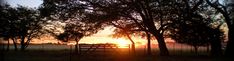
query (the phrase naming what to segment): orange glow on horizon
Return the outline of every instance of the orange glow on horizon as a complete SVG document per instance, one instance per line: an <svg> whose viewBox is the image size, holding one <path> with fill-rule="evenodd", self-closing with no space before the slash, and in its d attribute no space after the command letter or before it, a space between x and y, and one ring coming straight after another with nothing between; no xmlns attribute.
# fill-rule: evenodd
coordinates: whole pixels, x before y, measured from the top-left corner
<svg viewBox="0 0 234 61"><path fill-rule="evenodd" d="M130 43L126 42L128 41L124 39L116 39L118 40L117 43L118 47L121 48L128 48L128 47Z"/></svg>
<svg viewBox="0 0 234 61"><path fill-rule="evenodd" d="M100 31L96 34L90 36L86 36L82 38L79 42L79 44L107 44L105 43L113 44L117 44L121 47L122 45L122 47L127 45L132 44L130 40L129 39L121 38L114 38L110 37L111 33L112 35L113 33L114 28L112 27L106 27L105 29ZM48 35L46 35L44 36L39 39L31 39L33 40L29 43L34 44L67 44L71 45L69 43L75 44L77 43L73 40L72 40L68 42L63 42L58 40L52 36ZM145 39L140 36L138 37L139 36L130 37L132 38L132 39L135 43L135 47L141 47L147 44L147 39ZM168 42L173 42L173 40L169 38L166 38L168 39L164 39ZM151 44L157 44L157 41L156 40L152 40ZM7 43L7 41L0 41L0 43ZM10 43L13 44L12 40L10 40ZM17 41L17 43L20 43L20 41Z"/></svg>

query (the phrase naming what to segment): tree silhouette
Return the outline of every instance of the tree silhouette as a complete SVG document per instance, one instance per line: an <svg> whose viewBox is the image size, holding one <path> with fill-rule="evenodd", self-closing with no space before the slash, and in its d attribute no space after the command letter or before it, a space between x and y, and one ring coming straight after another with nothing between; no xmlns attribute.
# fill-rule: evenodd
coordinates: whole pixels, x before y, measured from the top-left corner
<svg viewBox="0 0 234 61"><path fill-rule="evenodd" d="M80 39L84 36L88 36L97 33L97 31L98 31L104 28L104 25L100 24L103 22L99 21L89 20L85 17L89 16L84 12L90 12L83 9L88 7L86 7L82 6L80 1L72 0L44 0L44 1L40 9L41 15L45 16L48 19L57 21L67 24L64 27L64 32L58 35L53 33L53 31L50 31L50 33L54 34L54 36L60 40L66 41L70 41L75 40L76 42L76 49L75 49L77 52L77 47Z"/></svg>
<svg viewBox="0 0 234 61"><path fill-rule="evenodd" d="M45 20L41 20L41 18L38 11L31 9L25 8L27 7L21 7L21 5L18 9L17 7L19 20L18 25L20 29L19 30L19 36L21 40L20 42L21 46L21 50L23 50L29 45L30 41L34 38L36 38L43 34L44 34L43 27L46 23L46 21Z"/></svg>
<svg viewBox="0 0 234 61"><path fill-rule="evenodd" d="M111 36L114 38L118 38L123 37L129 39L131 42L131 44L132 42L131 47L134 55L135 53L135 43L131 37L131 33L132 35L130 28L126 27L123 27L119 25L112 23L113 26L117 28L117 29L114 30L115 33Z"/></svg>
<svg viewBox="0 0 234 61"><path fill-rule="evenodd" d="M68 42L69 36L68 38L69 34L66 32L64 32L56 36L56 39L60 40L64 42Z"/></svg>
<svg viewBox="0 0 234 61"><path fill-rule="evenodd" d="M13 40L15 47L15 49L17 49L16 46L17 47L16 43L17 39L20 39L21 50L25 50L25 48L29 45L30 41L34 38L36 38L42 34L43 34L43 32L42 28L45 23L46 25L45 20L41 20L41 18L38 11L33 9L28 8L21 6L14 8L4 8L6 9L2 12L6 14L5 15L1 17L3 22L3 28L2 26L3 31L2 29L4 35L5 35L9 38Z"/></svg>
<svg viewBox="0 0 234 61"><path fill-rule="evenodd" d="M170 19L172 19L173 13L174 8L171 7L171 5L174 5L170 3L174 1L156 1L150 0L146 1L136 0L125 1L121 0L112 1L106 0L100 0L95 1L89 0L84 0L84 2L88 2L86 4L87 6L91 6L92 8L90 13L94 15L90 15L91 18L95 18L98 17L101 19L93 19L95 20L99 20L107 22L122 20L122 18L126 18L129 19L125 21L132 21L136 23L140 28L142 27L146 29L151 34L156 38L159 44L160 52L161 55L169 55L164 39L164 31L167 26L170 22ZM163 12L158 12L161 11ZM166 7L168 8L165 8ZM169 15L170 14L172 15Z"/></svg>
<svg viewBox="0 0 234 61"><path fill-rule="evenodd" d="M134 46L135 42L132 40L131 36L142 36L142 37L147 39L147 55L150 55L148 56L152 55L151 50L151 37L152 37L150 33L145 29L138 29L140 28L136 25L133 24L135 23L131 24L127 24L127 26L125 21L124 23L126 24L120 24L122 23L118 24L115 22L114 24L112 21L112 25L118 29L115 29L114 32L115 32L112 36L112 37L117 38L124 37L128 39L132 42L132 46ZM132 50L134 53L135 48L133 47Z"/></svg>
<svg viewBox="0 0 234 61"><path fill-rule="evenodd" d="M81 33L80 33L78 29L77 31L76 27L75 29L73 24L73 26L69 25L66 25L64 29L64 32L56 36L58 37L55 37L59 40L62 40L64 42L73 41L74 39L76 43L75 48L75 52L78 52L78 43L80 39L85 35Z"/></svg>
<svg viewBox="0 0 234 61"><path fill-rule="evenodd" d="M7 26L5 25L9 22L5 21L1 21L1 23L4 23L0 25L1 26L2 26L0 29L0 37L4 39L5 40L6 40L10 38L6 35L5 34L5 28L3 28ZM5 6L0 5L0 9L1 17L0 15L1 20L7 19L3 17L5 16L3 15L8 15L2 11L7 8L6 4ZM8 45L9 47L9 43L8 42L7 50L9 50ZM1 49L4 49L4 47L1 47ZM4 45L2 42L1 45ZM10 40L8 40L8 41L9 41Z"/></svg>
<svg viewBox="0 0 234 61"><path fill-rule="evenodd" d="M178 22L178 24L175 24L174 28L171 29L171 35L170 35L172 39L174 39L176 42L191 45L194 47L196 53L197 53L198 47L201 46L209 46L207 45L211 44L211 51L212 55L220 55L222 54L221 47L221 36L223 36L223 32L221 32L219 28L222 25L220 25L216 28L214 28L210 27L208 23L205 23L201 21L195 20L194 21L190 20L191 21L183 22Z"/></svg>
<svg viewBox="0 0 234 61"><path fill-rule="evenodd" d="M1 58L0 59L2 61L6 60L5 59L5 44L2 43L3 40L1 39L7 37L3 34L6 33L3 31L5 31L3 27L0 27L0 39L1 37L0 46L0 54L1 56L0 57L3 57ZM2 5L4 3L1 3L5 1L1 0L0 1L0 20L6 19L2 16L7 14L3 12L4 10L4 8L7 8ZM5 22L8 23L5 21L0 21L2 24L0 24L0 26L6 26L5 25ZM8 41L9 41L9 40L8 39ZM8 43L8 45L9 45L9 44ZM8 48L7 47L7 49L8 49ZM3 24L4 24L4 25L3 25Z"/></svg>
<svg viewBox="0 0 234 61"><path fill-rule="evenodd" d="M159 44L160 52L161 55L169 55L169 53L165 43L164 36L163 36L165 31L169 24L171 24L171 21L177 18L177 17L181 15L177 13L180 13L184 11L179 11L179 8L182 6L177 4L180 3L184 3L185 0L181 1L167 1L161 0L157 1L151 0L144 1L138 0L131 0L127 1L119 0L114 1L110 0L98 0L94 1L92 0L72 1L65 1L67 2L61 1L57 1L49 0L49 1L43 5L50 7L48 8L54 8L56 9L55 12L58 11L64 11L60 14L64 14L63 15L59 15L57 16L61 16L61 18L72 16L69 14L77 13L82 14L84 15L80 15L77 17L83 17L84 20L91 22L95 22L101 24L111 23L113 21L123 20L124 21L131 21L135 23L139 28L147 30L147 33L152 34L157 40ZM193 2L196 4L191 4L188 6L195 6L191 9L196 10L197 8L202 2L199 1L197 4L197 2ZM41 10L46 12L52 10ZM57 3L55 4L51 4L51 2ZM58 8L61 7L65 7L61 9ZM53 7L57 5L59 6L55 7Z"/></svg>
<svg viewBox="0 0 234 61"><path fill-rule="evenodd" d="M230 14L233 14L233 12L231 9L230 12L226 9L230 7L231 8L233 8L233 5L227 6L222 5L219 1L220 0L216 0L213 2L214 1L205 0L207 3L209 5L217 10L217 12L220 12L223 16L225 19L225 23L226 21L229 30L228 31L228 39L227 46L225 51L225 55L230 56L232 56L234 49L233 51L234 46L233 48L234 45L233 36L234 38L233 31L234 33L233 29L234 31L233 25L234 21L233 23L233 19L231 19Z"/></svg>
<svg viewBox="0 0 234 61"><path fill-rule="evenodd" d="M99 24L102 23L98 21L88 20L86 18L85 12L86 12L84 8L88 8L80 5L78 4L82 4L78 1L74 0L44 0L44 1L40 9L41 15L42 15L48 19L51 20L59 21L59 22L67 24L63 27L64 32L58 35L58 34L53 33L53 30L49 30L50 34L51 33L58 39L66 42L69 41L75 40L76 41L76 45L75 48L76 52L77 52L79 40L84 36L88 36L97 33L97 31L102 29L104 28L103 25Z"/></svg>
<svg viewBox="0 0 234 61"><path fill-rule="evenodd" d="M1 6L1 24L2 22L1 27L1 32L0 30L1 34L1 38L2 37L6 40L8 40L8 43L10 38L13 42L15 49L16 51L17 49L17 43L16 45L17 41L18 37L19 39L18 35L19 31L16 30L19 29L17 26L16 22L14 21L18 19L17 16L17 10L13 8L9 7L9 5L5 5ZM8 45L9 47L9 42Z"/></svg>
<svg viewBox="0 0 234 61"><path fill-rule="evenodd" d="M150 55L151 55L151 47L150 43L151 45L150 38L151 37L149 32L148 31L144 26L141 26L142 22L141 24L137 22L137 23L133 21L127 21L130 19L124 18L126 19L122 18L121 20L113 21L109 24L115 27L116 27L115 32L114 30L115 34L113 34L113 37L125 37L129 39L132 43L133 45L131 46L134 46L135 42L131 39L131 35L136 36L147 36L147 42L148 40L147 49L147 54ZM136 48L132 48L133 53L135 49ZM147 34L145 35L141 34L143 33ZM142 27L139 27L140 26Z"/></svg>
<svg viewBox="0 0 234 61"><path fill-rule="evenodd" d="M71 0L73 1L67 0L60 1L58 0L44 0L44 2L39 10L41 11L41 14L53 20L62 20L62 22L71 22L76 21L72 24L78 24L78 26L83 27L92 28L92 33L94 30L94 34L97 30L99 30L106 26L113 26L113 23L115 27L116 27L120 26L128 30L122 31L124 32L128 32L134 30L139 30L144 32L149 36L153 35L157 40L159 44L160 54L163 55L169 55L169 53L164 39L165 37L165 33L170 33L171 29L167 30L169 27L178 26L173 23L176 23L185 22L181 24L190 27L205 26L202 32L194 32L199 30L195 29L192 29L194 34L199 33L205 32L208 30L213 30L206 25L202 24L198 24L200 20L203 24L203 20L204 20L208 21L204 23L209 23L209 18L211 15L215 15L213 12L214 11L211 7L215 8L217 11L224 15L224 17L227 21L228 27L231 27L230 22L233 20L229 20L226 12L223 6L219 5L215 5L208 0L172 0L156 0L158 1L152 0L126 0L128 1L122 0ZM194 20L198 20L194 22L197 25L189 25L186 23L194 23L193 19ZM213 13L204 13L206 8L208 12L209 11L213 11L211 12ZM231 36L230 31L229 34L229 40L231 40ZM130 25L131 29L125 26L129 26ZM122 22L121 25L117 23ZM227 43L230 45L231 41ZM197 43L195 42L191 42L195 44ZM228 28L230 29L229 31L233 28ZM188 21L192 20L192 22ZM183 26L180 28L184 28ZM85 31L83 34L86 33ZM215 30L214 33L216 33ZM86 26L83 25L85 24ZM195 35L190 35L193 36ZM230 50L225 50L228 51Z"/></svg>
<svg viewBox="0 0 234 61"><path fill-rule="evenodd" d="M203 4L205 1L203 0L193 1L183 0L180 4L176 4L181 7L177 8L180 12L178 13L179 17L175 19L174 18L173 25L170 27L177 27L179 28L170 29L168 30L173 30L173 32L178 33L182 33L180 34L174 35L173 39L179 39L179 41L183 41L180 43L186 43L191 45L195 44L194 46L195 48L195 45L205 45L208 43L210 43L212 48L211 51L213 51L212 54L218 55L222 54L219 52L223 52L221 50L221 37L219 36L223 36L221 31L219 30L219 26L223 23L222 20L212 18L213 16L218 15L214 10L210 7L209 6L207 3ZM204 32L208 32L208 33L204 35L202 33ZM178 36L184 36L184 38L180 37L175 37ZM217 24L213 23L215 20ZM195 5L192 5L193 4ZM183 34L184 33L186 34ZM185 38L187 39L184 39ZM182 40L183 39L185 40ZM192 41L194 42L191 42ZM196 51L196 48L195 49ZM217 51L214 51L215 50ZM215 52L217 53L214 53Z"/></svg>
<svg viewBox="0 0 234 61"><path fill-rule="evenodd" d="M190 3L191 1L184 0L184 2L187 4L183 5L186 7L182 8L182 13L183 11L182 15L179 16L184 18L178 18L180 19L179 20L183 19L184 20L189 20L195 16L193 15L198 16L200 16L200 19L204 18L205 19L212 19L211 17L214 15L218 14L216 13L221 13L217 15L223 14L222 15L224 18L225 19L224 22L226 22L229 29L228 32L229 32L228 35L229 35L228 38L229 42L228 40L227 47L228 45L230 46L226 48L225 52L226 54L224 55L229 55L230 53L234 53L230 51L232 50L231 48L233 47L229 47L232 45L233 45L232 41L229 40L232 40L232 19L230 19L229 12L227 10L228 7L226 7L219 2L219 0L211 0L213 1L207 0L203 0L193 1L195 2L199 2L193 6L189 6L192 4ZM210 20L210 22L214 21L215 20ZM229 53L226 53L228 52L229 50ZM230 13L232 13L231 11ZM183 17L187 17L185 18ZM219 52L218 50L217 52Z"/></svg>

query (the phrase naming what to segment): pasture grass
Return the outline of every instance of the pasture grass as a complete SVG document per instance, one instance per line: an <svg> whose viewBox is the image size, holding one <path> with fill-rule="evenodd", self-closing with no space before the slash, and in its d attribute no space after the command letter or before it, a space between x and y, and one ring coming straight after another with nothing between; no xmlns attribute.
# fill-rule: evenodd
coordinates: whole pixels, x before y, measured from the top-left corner
<svg viewBox="0 0 234 61"><path fill-rule="evenodd" d="M74 54L76 53L69 51L71 50L64 49L66 50L35 50L17 51L12 51L4 52L5 56L4 57L4 61L234 61L232 58L228 58L221 56L217 57L213 57L209 56L209 54L204 51L205 52L199 52L199 54L195 54L194 52L188 51L180 51L178 50L170 51L171 56L160 56L158 53L158 51L154 52L151 56L148 56L146 55L144 50L137 50L135 55L134 55L126 49L124 50L125 49L115 51L107 52L92 52L84 54Z"/></svg>

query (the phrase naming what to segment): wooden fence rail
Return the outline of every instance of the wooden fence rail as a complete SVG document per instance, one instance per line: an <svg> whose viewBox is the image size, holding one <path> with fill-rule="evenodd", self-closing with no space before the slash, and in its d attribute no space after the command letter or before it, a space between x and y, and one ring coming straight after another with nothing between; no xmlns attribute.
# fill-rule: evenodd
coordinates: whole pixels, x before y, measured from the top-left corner
<svg viewBox="0 0 234 61"><path fill-rule="evenodd" d="M80 54L85 54L95 52L108 52L113 51L111 52L116 51L119 49L119 45L115 44L80 44L78 45L79 53ZM129 45L125 45L127 46L123 46L129 49L131 47ZM122 45L121 47L123 47Z"/></svg>

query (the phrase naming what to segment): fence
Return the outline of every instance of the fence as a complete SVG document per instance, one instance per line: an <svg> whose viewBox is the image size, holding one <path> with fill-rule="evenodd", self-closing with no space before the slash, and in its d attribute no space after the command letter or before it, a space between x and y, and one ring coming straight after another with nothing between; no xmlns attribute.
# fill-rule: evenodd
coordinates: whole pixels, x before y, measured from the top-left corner
<svg viewBox="0 0 234 61"><path fill-rule="evenodd" d="M120 46L119 45L115 44L80 44L78 45L79 53L80 54L86 54L96 52L94 53L99 53L99 52L101 53L106 52L104 53L113 52L111 53L115 52L114 53L118 52L121 48L119 48ZM130 45L125 45L127 46L121 46L122 47L126 47L126 49L130 49Z"/></svg>

